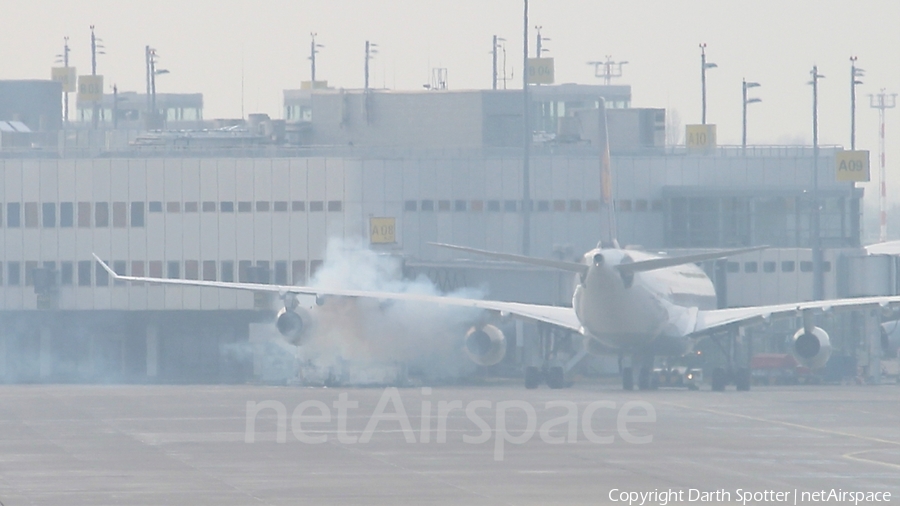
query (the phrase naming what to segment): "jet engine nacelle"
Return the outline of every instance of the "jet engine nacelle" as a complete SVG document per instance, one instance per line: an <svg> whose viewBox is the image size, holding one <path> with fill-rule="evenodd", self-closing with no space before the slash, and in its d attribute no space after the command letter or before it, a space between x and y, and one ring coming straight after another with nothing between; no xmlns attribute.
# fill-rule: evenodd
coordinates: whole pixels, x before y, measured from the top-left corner
<svg viewBox="0 0 900 506"><path fill-rule="evenodd" d="M883 323L881 326L881 342L883 353L886 358L893 358L898 357L898 350L900 350L900 320L896 320Z"/></svg>
<svg viewBox="0 0 900 506"><path fill-rule="evenodd" d="M277 313L276 320L276 327L283 337L290 343L297 346L301 345L309 336L312 324L312 318L310 313L303 308L298 307L293 310L283 308Z"/></svg>
<svg viewBox="0 0 900 506"><path fill-rule="evenodd" d="M794 334L792 342L792 350L793 354L800 364L811 369L818 369L823 367L830 357L832 350L829 337L826 331L818 327L813 327L812 332L806 332L802 327Z"/></svg>
<svg viewBox="0 0 900 506"><path fill-rule="evenodd" d="M473 327L466 333L465 340L465 350L470 359L475 363L482 366L489 366L497 364L504 358L506 351L506 346L505 337L503 333L500 329L493 325L488 324L480 327Z"/></svg>

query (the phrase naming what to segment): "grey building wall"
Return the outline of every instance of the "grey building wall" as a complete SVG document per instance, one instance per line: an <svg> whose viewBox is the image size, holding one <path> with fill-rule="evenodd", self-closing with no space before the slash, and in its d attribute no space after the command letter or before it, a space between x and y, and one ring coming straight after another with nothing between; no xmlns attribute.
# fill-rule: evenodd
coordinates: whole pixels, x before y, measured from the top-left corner
<svg viewBox="0 0 900 506"><path fill-rule="evenodd" d="M62 121L62 85L58 82L47 80L6 80L0 82L0 120L17 120L22 122L34 131L49 131L61 129Z"/></svg>

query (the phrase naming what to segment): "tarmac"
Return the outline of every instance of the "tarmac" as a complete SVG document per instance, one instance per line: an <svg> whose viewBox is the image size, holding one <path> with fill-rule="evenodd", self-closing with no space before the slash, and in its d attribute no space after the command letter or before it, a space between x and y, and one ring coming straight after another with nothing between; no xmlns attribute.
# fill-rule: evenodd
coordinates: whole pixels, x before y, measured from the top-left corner
<svg viewBox="0 0 900 506"><path fill-rule="evenodd" d="M566 390L524 390L519 384L502 383L484 386L384 389L363 389L238 386L66 386L34 385L0 386L0 501L3 505L200 504L319 504L463 504L467 505L630 504L854 504L872 504L891 493L890 502L900 502L900 385L758 387L750 392L665 390L628 393L606 385L580 384Z"/></svg>

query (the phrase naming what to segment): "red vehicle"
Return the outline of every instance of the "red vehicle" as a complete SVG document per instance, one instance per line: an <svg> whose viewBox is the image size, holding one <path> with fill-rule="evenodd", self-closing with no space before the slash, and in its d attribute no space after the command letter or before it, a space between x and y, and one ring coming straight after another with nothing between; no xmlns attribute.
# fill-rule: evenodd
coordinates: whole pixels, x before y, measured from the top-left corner
<svg viewBox="0 0 900 506"><path fill-rule="evenodd" d="M751 358L751 381L757 385L774 385L799 384L812 382L813 378L809 369L799 364L792 354L757 354Z"/></svg>

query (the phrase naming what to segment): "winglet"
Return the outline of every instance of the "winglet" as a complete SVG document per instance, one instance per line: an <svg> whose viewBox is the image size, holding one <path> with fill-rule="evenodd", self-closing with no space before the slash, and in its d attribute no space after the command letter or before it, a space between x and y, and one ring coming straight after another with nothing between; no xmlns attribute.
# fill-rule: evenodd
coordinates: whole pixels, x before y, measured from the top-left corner
<svg viewBox="0 0 900 506"><path fill-rule="evenodd" d="M119 275L113 270L102 260L94 253L91 254L95 259L109 274L114 280L119 278Z"/></svg>

